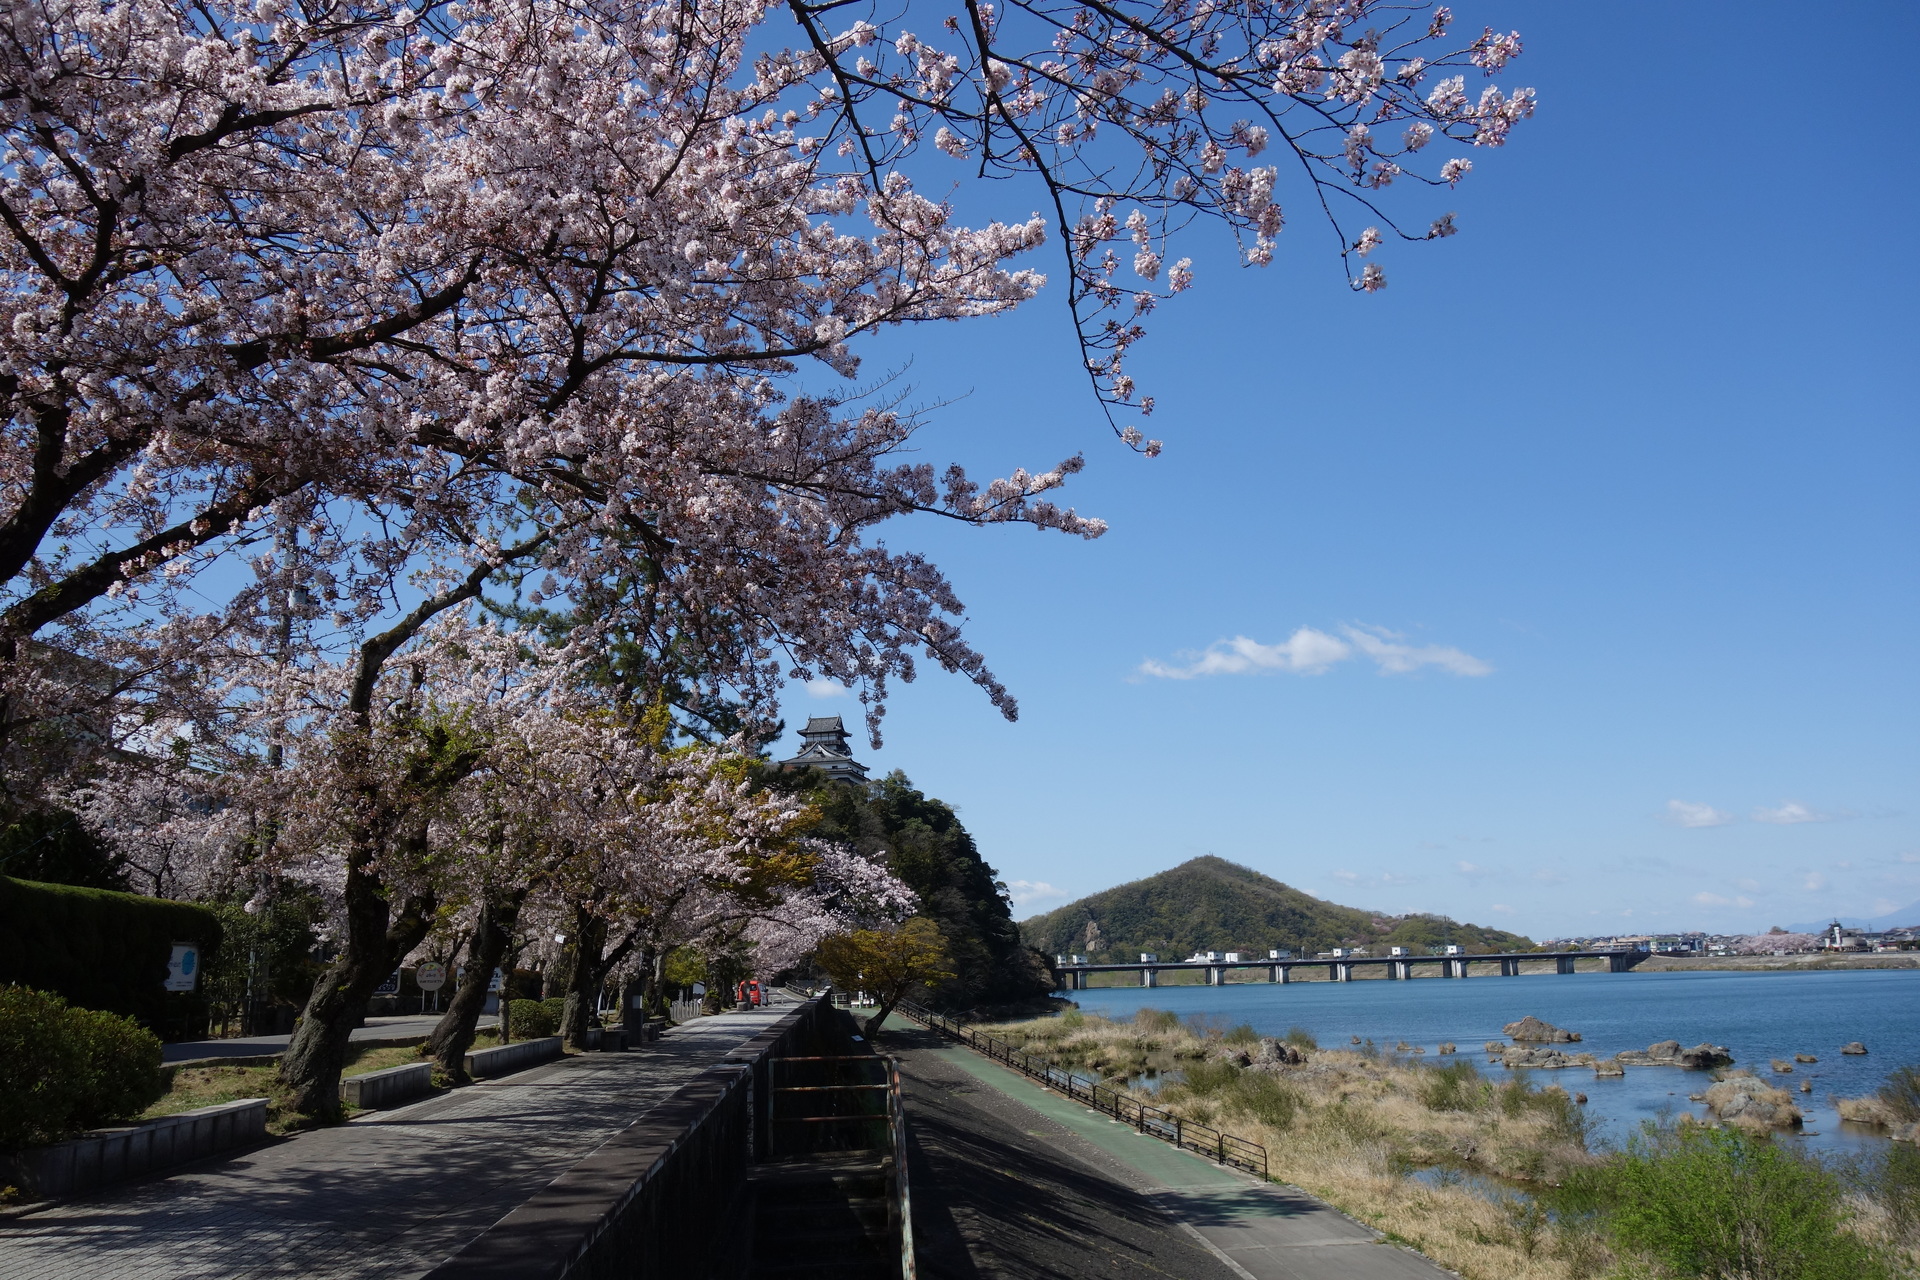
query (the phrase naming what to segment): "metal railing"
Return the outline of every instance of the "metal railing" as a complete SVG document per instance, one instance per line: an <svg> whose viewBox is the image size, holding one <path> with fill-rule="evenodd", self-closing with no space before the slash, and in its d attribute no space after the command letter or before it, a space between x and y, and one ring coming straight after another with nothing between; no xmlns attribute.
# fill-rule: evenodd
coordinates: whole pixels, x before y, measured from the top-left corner
<svg viewBox="0 0 1920 1280"><path fill-rule="evenodd" d="M1072 1099L1132 1126L1139 1132L1215 1159L1219 1164L1237 1167L1266 1179L1269 1175L1266 1147L1152 1105L1086 1077L1079 1076L1052 1065L1048 1060L1025 1052L996 1037L979 1032L943 1015L903 1001L895 1009Z"/></svg>

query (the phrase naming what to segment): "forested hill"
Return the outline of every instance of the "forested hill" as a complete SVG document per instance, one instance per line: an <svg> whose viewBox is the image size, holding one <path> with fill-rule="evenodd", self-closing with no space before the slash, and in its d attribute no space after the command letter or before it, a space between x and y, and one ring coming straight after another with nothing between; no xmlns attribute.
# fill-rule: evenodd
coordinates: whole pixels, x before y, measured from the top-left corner
<svg viewBox="0 0 1920 1280"><path fill-rule="evenodd" d="M1532 941L1519 935L1430 915L1388 916L1322 901L1256 871L1207 855L1153 876L1100 892L1021 923L1022 940L1048 956L1076 951L1098 962L1134 961L1141 950L1180 959L1198 950L1240 950L1264 956L1269 948L1278 947L1309 954L1337 946L1402 945L1421 950L1451 942L1476 953L1532 949Z"/></svg>

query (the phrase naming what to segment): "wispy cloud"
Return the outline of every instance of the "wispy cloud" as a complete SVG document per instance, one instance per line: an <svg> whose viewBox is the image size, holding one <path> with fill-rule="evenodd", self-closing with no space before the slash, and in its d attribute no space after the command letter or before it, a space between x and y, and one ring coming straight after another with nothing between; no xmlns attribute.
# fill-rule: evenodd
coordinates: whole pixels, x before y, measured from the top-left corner
<svg viewBox="0 0 1920 1280"><path fill-rule="evenodd" d="M1457 862L1455 868L1456 874L1471 880L1479 880L1499 874L1493 869L1478 865L1469 861L1462 860Z"/></svg>
<svg viewBox="0 0 1920 1280"><path fill-rule="evenodd" d="M810 696L821 699L845 697L849 692L848 688L833 680L823 677L818 677L806 682L804 687Z"/></svg>
<svg viewBox="0 0 1920 1280"><path fill-rule="evenodd" d="M1807 873L1802 883L1802 890L1808 892L1818 892L1825 889L1829 883L1823 874L1817 872Z"/></svg>
<svg viewBox="0 0 1920 1280"><path fill-rule="evenodd" d="M1137 668L1140 675L1183 680L1209 676L1282 673L1316 675L1357 657L1371 660L1382 674L1408 674L1429 666L1461 676L1480 677L1492 673L1492 665L1453 646L1407 644L1402 634L1378 627L1361 624L1340 627L1341 636L1303 625L1284 641L1267 645L1243 635L1217 641L1204 650L1179 652L1177 663L1148 659Z"/></svg>
<svg viewBox="0 0 1920 1280"><path fill-rule="evenodd" d="M1743 908L1752 908L1755 904L1753 899L1744 895L1738 895L1730 899L1710 892L1701 892L1693 895L1692 901L1703 906L1737 906Z"/></svg>
<svg viewBox="0 0 1920 1280"><path fill-rule="evenodd" d="M1669 821L1684 828L1704 828L1721 826L1737 821L1732 813L1720 810L1707 803L1696 803L1673 799L1667 803L1667 816Z"/></svg>
<svg viewBox="0 0 1920 1280"><path fill-rule="evenodd" d="M1836 821L1852 816L1845 813L1816 811L1798 802L1790 801L1773 808L1761 807L1752 814L1754 820L1775 825L1792 825Z"/></svg>
<svg viewBox="0 0 1920 1280"><path fill-rule="evenodd" d="M1066 892L1046 882L1041 881L1013 880L1008 883L1009 896L1014 905L1023 906L1034 902L1067 897Z"/></svg>
<svg viewBox="0 0 1920 1280"><path fill-rule="evenodd" d="M1515 908L1506 904L1496 903L1490 905L1489 910L1496 913L1507 915L1515 914Z"/></svg>

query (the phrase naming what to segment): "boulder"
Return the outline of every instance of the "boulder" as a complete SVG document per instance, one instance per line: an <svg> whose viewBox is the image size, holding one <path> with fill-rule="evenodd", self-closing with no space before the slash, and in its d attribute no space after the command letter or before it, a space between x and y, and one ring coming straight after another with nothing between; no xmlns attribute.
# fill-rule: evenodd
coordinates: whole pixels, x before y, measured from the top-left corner
<svg viewBox="0 0 1920 1280"><path fill-rule="evenodd" d="M1691 1049L1682 1050L1676 1059L1679 1065L1690 1069L1703 1070L1729 1065L1734 1062L1734 1058L1725 1047L1703 1043Z"/></svg>
<svg viewBox="0 0 1920 1280"><path fill-rule="evenodd" d="M1485 1052L1491 1055L1499 1055L1505 1052L1508 1047L1503 1041L1491 1040L1484 1044Z"/></svg>
<svg viewBox="0 0 1920 1280"><path fill-rule="evenodd" d="M1561 1029L1530 1015L1516 1022L1507 1024L1503 1028L1503 1034L1516 1041L1539 1043L1568 1043L1581 1041L1581 1034Z"/></svg>
<svg viewBox="0 0 1920 1280"><path fill-rule="evenodd" d="M1798 1053L1793 1056L1796 1063L1817 1063L1818 1059L1815 1055L1809 1054Z"/></svg>
<svg viewBox="0 0 1920 1280"><path fill-rule="evenodd" d="M1716 1082L1706 1091L1705 1100L1715 1117L1723 1121L1761 1129L1797 1128L1803 1122L1801 1113L1791 1100L1791 1095L1749 1074L1734 1074Z"/></svg>
<svg viewBox="0 0 1920 1280"><path fill-rule="evenodd" d="M1625 1050L1615 1055L1615 1061L1623 1065L1646 1065L1653 1061L1645 1050Z"/></svg>
<svg viewBox="0 0 1920 1280"><path fill-rule="evenodd" d="M1650 1045L1646 1051L1646 1056L1650 1061L1658 1063L1670 1063L1676 1060L1682 1051L1682 1047L1678 1041L1668 1040Z"/></svg>
<svg viewBox="0 0 1920 1280"><path fill-rule="evenodd" d="M1893 1131L1889 1136L1895 1141L1920 1143L1920 1122Z"/></svg>
<svg viewBox="0 0 1920 1280"><path fill-rule="evenodd" d="M1253 1065L1266 1066L1289 1066L1305 1064L1306 1059L1304 1053L1296 1047L1274 1038L1266 1038L1261 1041L1251 1056Z"/></svg>
<svg viewBox="0 0 1920 1280"><path fill-rule="evenodd" d="M1456 1045L1450 1041L1437 1046L1437 1053L1444 1055L1456 1054Z"/></svg>
<svg viewBox="0 0 1920 1280"><path fill-rule="evenodd" d="M1792 1073L1794 1069L1793 1064L1787 1061L1780 1059L1773 1059L1770 1064L1773 1072L1779 1074L1785 1074Z"/></svg>
<svg viewBox="0 0 1920 1280"><path fill-rule="evenodd" d="M1596 1077L1623 1077L1626 1073L1623 1055L1611 1059L1598 1061L1594 1065Z"/></svg>
<svg viewBox="0 0 1920 1280"><path fill-rule="evenodd" d="M1798 1085L1800 1093L1810 1093L1812 1090L1811 1082L1803 1080Z"/></svg>
<svg viewBox="0 0 1920 1280"><path fill-rule="evenodd" d="M1579 1105L1586 1105L1588 1102L1588 1096L1583 1092L1577 1092L1573 1094L1573 1101Z"/></svg>
<svg viewBox="0 0 1920 1280"><path fill-rule="evenodd" d="M1865 1055L1869 1052L1862 1042L1854 1041L1842 1046L1840 1052L1844 1055Z"/></svg>
<svg viewBox="0 0 1920 1280"><path fill-rule="evenodd" d="M1521 1067L1547 1069L1559 1069L1578 1065L1574 1059L1559 1051L1547 1048L1516 1045L1506 1050L1501 1059L1505 1066L1511 1068Z"/></svg>

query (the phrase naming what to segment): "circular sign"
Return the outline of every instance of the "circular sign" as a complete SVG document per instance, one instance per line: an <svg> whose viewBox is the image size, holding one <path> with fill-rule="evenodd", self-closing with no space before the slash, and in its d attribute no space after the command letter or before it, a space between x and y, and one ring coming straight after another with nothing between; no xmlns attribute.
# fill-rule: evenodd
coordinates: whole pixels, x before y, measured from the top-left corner
<svg viewBox="0 0 1920 1280"><path fill-rule="evenodd" d="M427 962L418 966L415 973L415 982L420 989L427 992L437 991L446 984L447 977L446 966L436 962Z"/></svg>

